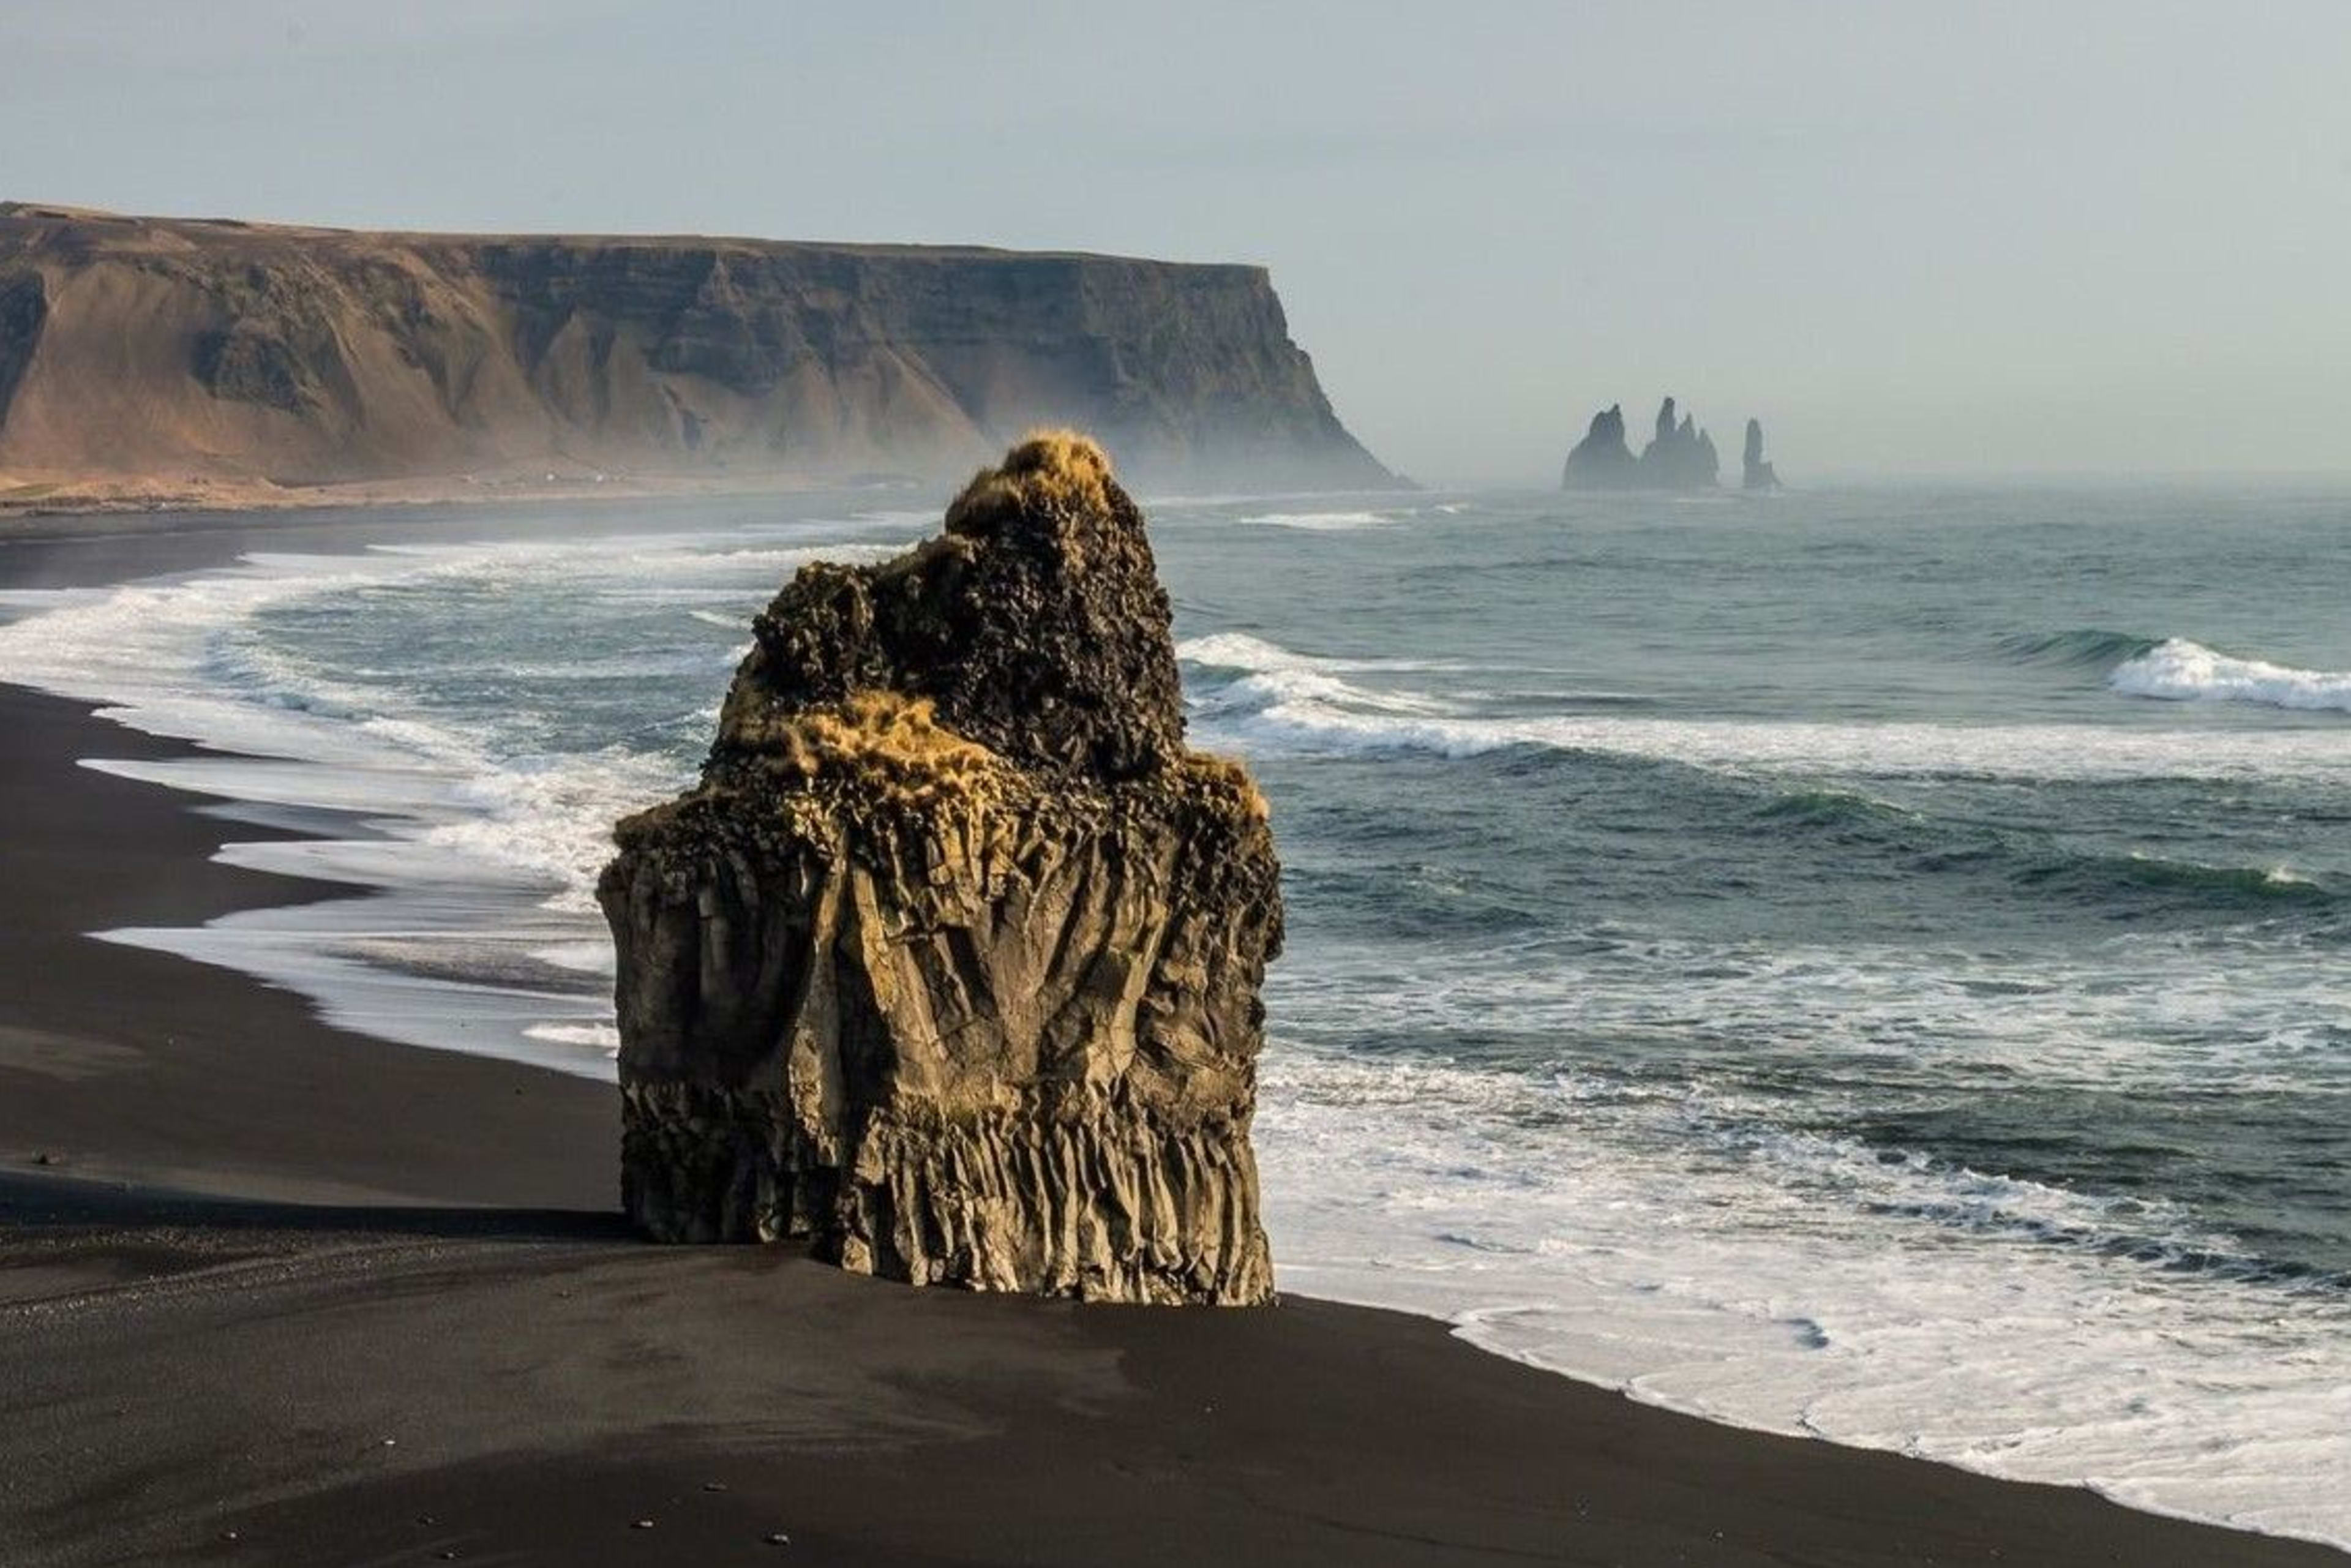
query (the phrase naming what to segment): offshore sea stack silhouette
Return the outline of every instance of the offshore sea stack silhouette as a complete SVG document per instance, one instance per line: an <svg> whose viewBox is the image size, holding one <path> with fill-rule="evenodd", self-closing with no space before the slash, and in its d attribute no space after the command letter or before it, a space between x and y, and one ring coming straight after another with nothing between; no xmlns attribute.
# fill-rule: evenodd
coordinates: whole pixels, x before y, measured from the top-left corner
<svg viewBox="0 0 2351 1568"><path fill-rule="evenodd" d="M1720 460L1712 438L1687 412L1677 417L1677 400L1667 395L1657 413L1653 438L1636 459L1628 447L1620 403L1594 414L1585 435L1570 453L1562 472L1562 487L1567 489L1633 489L1685 491L1712 488L1719 484ZM1760 429L1752 429L1751 439L1760 439Z"/></svg>
<svg viewBox="0 0 2351 1568"><path fill-rule="evenodd" d="M1626 444L1625 422L1620 404L1614 404L1593 416L1586 436L1568 454L1562 476L1562 488L1631 488L1640 484L1638 464Z"/></svg>
<svg viewBox="0 0 2351 1568"><path fill-rule="evenodd" d="M1742 488L1750 491L1779 489L1780 484L1774 465L1763 457L1763 434L1760 420L1750 417L1746 424L1742 465Z"/></svg>
<svg viewBox="0 0 2351 1568"><path fill-rule="evenodd" d="M1278 865L1264 800L1240 766L1186 749L1169 612L1139 512L1090 439L1057 433L1030 436L952 503L942 535L877 566L808 565L758 619L698 788L622 823L599 895L617 941L624 1206L638 1227L662 1240L758 1242L799 1236L846 1269L915 1282L1138 1302L1251 1304L1272 1295L1249 1132L1263 1016L1259 989L1283 935Z"/></svg>

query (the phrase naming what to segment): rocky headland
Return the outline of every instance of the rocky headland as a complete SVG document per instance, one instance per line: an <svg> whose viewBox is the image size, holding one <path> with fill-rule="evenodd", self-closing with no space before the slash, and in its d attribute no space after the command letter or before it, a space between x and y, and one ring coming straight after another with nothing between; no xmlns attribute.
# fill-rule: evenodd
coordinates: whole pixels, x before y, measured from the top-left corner
<svg viewBox="0 0 2351 1568"><path fill-rule="evenodd" d="M693 237L481 236L374 233L130 216L23 203L0 203L0 506L104 497L212 502L330 486L406 486L444 493L594 484L724 486L962 475L1037 423L1075 423L1095 431L1128 472L1169 484L1246 482L1261 487L1375 487L1397 483L1338 422L1262 268L1066 254Z"/></svg>
<svg viewBox="0 0 2351 1568"><path fill-rule="evenodd" d="M800 1236L847 1269L914 1281L1132 1301L1247 1303L1273 1289L1249 1137L1263 1014L1259 986L1282 936L1278 868L1264 800L1238 765L1186 749L1169 612L1140 515L1092 441L1059 434L1029 439L962 492L938 537L883 565L805 567L758 620L698 789L623 823L600 894L617 942L625 1207L639 1227L661 1239L753 1241Z"/></svg>
<svg viewBox="0 0 2351 1568"><path fill-rule="evenodd" d="M1687 491L1713 488L1719 483L1720 458L1710 434L1687 411L1677 413L1676 399L1665 397L1656 415L1652 438L1636 457L1629 448L1621 404L1612 405L1593 417L1584 437L1571 450L1562 472L1562 488ZM1749 421L1745 488L1776 486L1770 465L1761 462L1760 423Z"/></svg>

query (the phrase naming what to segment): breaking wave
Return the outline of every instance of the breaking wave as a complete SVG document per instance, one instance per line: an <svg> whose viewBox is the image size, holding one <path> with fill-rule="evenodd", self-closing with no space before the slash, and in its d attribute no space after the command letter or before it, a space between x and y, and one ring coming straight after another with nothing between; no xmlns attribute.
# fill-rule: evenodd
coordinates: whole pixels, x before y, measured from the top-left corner
<svg viewBox="0 0 2351 1568"><path fill-rule="evenodd" d="M1620 1389L1638 1400L1744 1426L1910 1453L2011 1479L2093 1484L2127 1504L2339 1541L2340 1513L2312 1492L2309 1479L2351 1453L2327 1409L2346 1371L2344 1281L2275 1270L2171 1206L2020 1179L1843 1136L1792 1131L1739 1095L1592 1079L1573 1071L1512 1075L1418 1063L1353 1061L1280 1048L1268 1055L1259 1106L1259 1157L1285 1279L1307 1293L1446 1315L1481 1347Z"/></svg>
<svg viewBox="0 0 2351 1568"><path fill-rule="evenodd" d="M2112 690L2126 695L2172 701L2222 701L2252 704L2291 710L2351 712L2351 672L2314 671L2228 655L2187 639L2169 638L2140 652L2115 669L2108 678Z"/></svg>
<svg viewBox="0 0 2351 1568"><path fill-rule="evenodd" d="M2158 647L2162 640L2130 632L2085 627L2050 634L2011 637L2000 643L2001 654L2013 663L2042 664L2108 669Z"/></svg>
<svg viewBox="0 0 2351 1568"><path fill-rule="evenodd" d="M1586 711L1492 714L1475 703L1405 686L1393 676L1459 665L1306 655L1258 637L1227 633L1185 641L1176 652L1196 673L1191 689L1195 716L1229 739L1262 748L1368 754L1418 751L1460 758L1520 747L1630 757L1730 771L2029 779L2318 778L2351 776L2351 758L2337 737L2322 730L2173 730L2057 723L1997 725L1680 717ZM2345 685L2344 703L2351 706L2351 676L2333 676ZM1622 706L1595 696L1593 707Z"/></svg>

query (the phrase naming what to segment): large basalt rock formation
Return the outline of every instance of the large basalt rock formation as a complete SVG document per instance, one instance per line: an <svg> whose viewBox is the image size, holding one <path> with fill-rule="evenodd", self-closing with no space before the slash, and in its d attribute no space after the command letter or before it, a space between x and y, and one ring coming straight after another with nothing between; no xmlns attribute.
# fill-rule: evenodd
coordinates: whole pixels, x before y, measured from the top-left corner
<svg viewBox="0 0 2351 1568"><path fill-rule="evenodd" d="M912 1281L1133 1301L1248 1303L1273 1289L1249 1135L1263 1016L1259 987L1282 936L1278 867L1263 799L1238 766L1186 749L1168 610L1139 514L1091 441L1033 436L963 491L939 536L886 564L806 567L758 620L698 789L624 822L599 893L617 941L625 1206L637 1225L661 1239L753 1241L800 1236L846 1268Z"/></svg>

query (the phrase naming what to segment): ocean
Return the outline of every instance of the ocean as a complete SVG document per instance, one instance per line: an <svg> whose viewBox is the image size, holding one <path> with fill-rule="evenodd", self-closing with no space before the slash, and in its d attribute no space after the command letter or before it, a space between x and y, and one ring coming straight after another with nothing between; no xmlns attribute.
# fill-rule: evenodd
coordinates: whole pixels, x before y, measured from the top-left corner
<svg viewBox="0 0 2351 1568"><path fill-rule="evenodd" d="M2129 1505L2351 1545L2351 489L2324 487L1918 486L1686 497L1428 493L1342 497L1144 497L1177 624L1194 744L1247 758L1270 797L1285 867L1290 946L1272 973L1256 1143L1281 1287L1446 1317L1483 1347L1710 1418L2096 1489ZM122 722L245 755L93 766L228 799L231 818L324 836L230 845L224 857L367 890L190 929L109 932L307 991L336 1020L400 1040L611 1074L610 950L590 894L611 821L692 779L754 612L806 560L883 558L935 528L937 510L833 498L644 503L620 532L403 545L351 555L254 554L234 568L114 588L0 594L0 678L101 702Z"/></svg>

